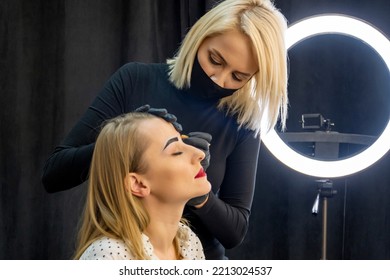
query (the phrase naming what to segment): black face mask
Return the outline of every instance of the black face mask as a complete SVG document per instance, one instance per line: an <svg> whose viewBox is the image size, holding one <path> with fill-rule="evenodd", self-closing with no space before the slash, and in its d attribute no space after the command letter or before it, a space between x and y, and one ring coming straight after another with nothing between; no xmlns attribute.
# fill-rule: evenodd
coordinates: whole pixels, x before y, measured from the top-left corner
<svg viewBox="0 0 390 280"><path fill-rule="evenodd" d="M198 61L197 56L194 61L191 77L191 86L189 91L195 95L206 98L213 98L220 99L231 95L239 89L228 89L220 87L218 84L214 83L208 75L204 71L201 67Z"/></svg>

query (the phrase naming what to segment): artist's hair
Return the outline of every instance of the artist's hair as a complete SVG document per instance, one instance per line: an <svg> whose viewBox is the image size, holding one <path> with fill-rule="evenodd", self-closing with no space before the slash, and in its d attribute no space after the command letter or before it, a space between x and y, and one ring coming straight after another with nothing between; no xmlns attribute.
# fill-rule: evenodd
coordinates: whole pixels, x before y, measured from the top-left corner
<svg viewBox="0 0 390 280"><path fill-rule="evenodd" d="M209 11L194 24L187 34L174 58L167 60L170 70L170 81L178 88L190 87L192 67L200 45L207 38L217 36L232 30L239 30L248 36L252 42L258 67L258 71L253 76L244 86L232 95L221 99L218 105L220 109L226 108L228 113L237 115L239 125L254 130L258 135L262 128L267 131L273 128L280 118L281 130L285 129L288 102L287 91L287 52L284 38L287 25L285 18L270 0L226 0L221 2Z"/></svg>
<svg viewBox="0 0 390 280"><path fill-rule="evenodd" d="M125 177L130 172L144 173L148 167L147 163L143 161L143 154L152 139L149 139L139 131L141 123L157 117L150 114L133 112L117 117L106 122L99 135L96 142L90 169L87 199L81 226L79 231L77 248L74 258L78 260L90 244L103 236L123 240L133 256L137 259L146 259L150 258L144 252L141 234L150 222L149 216L140 199L125 189ZM179 229L175 240L177 244L182 237L182 233Z"/></svg>

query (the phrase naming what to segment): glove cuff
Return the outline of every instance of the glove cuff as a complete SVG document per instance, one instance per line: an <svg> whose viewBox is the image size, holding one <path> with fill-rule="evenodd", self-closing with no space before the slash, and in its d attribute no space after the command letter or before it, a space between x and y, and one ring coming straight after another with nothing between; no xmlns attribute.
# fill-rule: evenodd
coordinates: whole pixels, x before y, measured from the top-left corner
<svg viewBox="0 0 390 280"><path fill-rule="evenodd" d="M194 208L195 208L195 206L199 205L206 201L209 195L210 194L205 194L205 195L193 198L188 201L186 205L191 207Z"/></svg>

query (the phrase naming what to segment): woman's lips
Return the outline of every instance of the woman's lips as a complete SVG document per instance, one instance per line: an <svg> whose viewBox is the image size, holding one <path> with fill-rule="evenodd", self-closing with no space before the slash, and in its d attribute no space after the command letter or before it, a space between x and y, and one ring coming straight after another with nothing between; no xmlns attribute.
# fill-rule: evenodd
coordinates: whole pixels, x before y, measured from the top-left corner
<svg viewBox="0 0 390 280"><path fill-rule="evenodd" d="M198 173L195 177L195 179L200 178L206 176L206 174L203 169L204 168L201 168Z"/></svg>

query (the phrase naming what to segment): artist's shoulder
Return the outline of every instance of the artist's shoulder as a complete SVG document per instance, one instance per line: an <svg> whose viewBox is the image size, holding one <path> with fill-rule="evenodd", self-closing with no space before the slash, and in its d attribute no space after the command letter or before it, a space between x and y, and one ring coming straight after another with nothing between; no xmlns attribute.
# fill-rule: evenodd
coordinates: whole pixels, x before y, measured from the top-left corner
<svg viewBox="0 0 390 280"><path fill-rule="evenodd" d="M136 74L142 74L142 73L146 74L150 73L155 74L158 72L160 73L164 73L168 70L168 65L164 63L154 63L134 62L129 62L121 66L119 70L120 72Z"/></svg>

